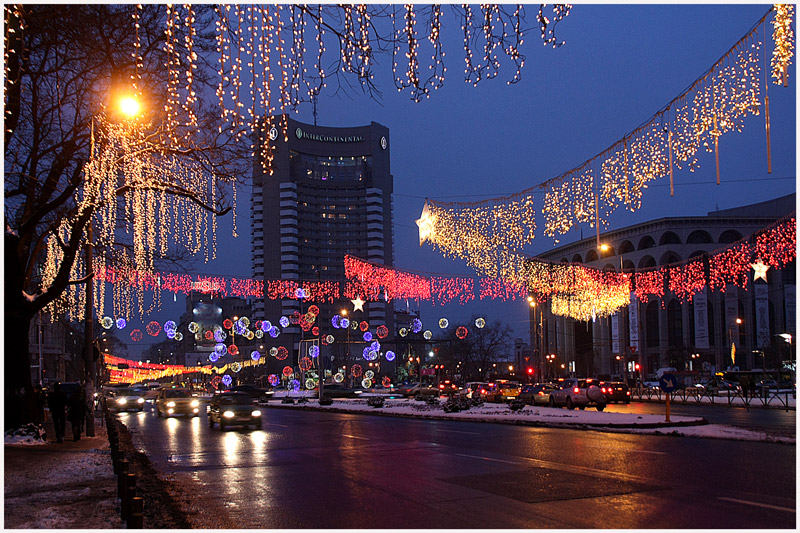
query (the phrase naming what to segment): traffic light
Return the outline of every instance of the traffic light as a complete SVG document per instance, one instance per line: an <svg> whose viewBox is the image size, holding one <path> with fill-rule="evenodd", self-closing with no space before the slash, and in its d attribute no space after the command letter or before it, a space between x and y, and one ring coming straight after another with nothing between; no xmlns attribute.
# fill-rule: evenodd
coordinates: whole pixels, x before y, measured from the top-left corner
<svg viewBox="0 0 800 533"><path fill-rule="evenodd" d="M527 373L528 375L532 375L534 372L533 368L529 367L527 369Z"/></svg>
<svg viewBox="0 0 800 533"><path fill-rule="evenodd" d="M637 362L635 365L635 370L638 371L640 370L640 366Z"/></svg>

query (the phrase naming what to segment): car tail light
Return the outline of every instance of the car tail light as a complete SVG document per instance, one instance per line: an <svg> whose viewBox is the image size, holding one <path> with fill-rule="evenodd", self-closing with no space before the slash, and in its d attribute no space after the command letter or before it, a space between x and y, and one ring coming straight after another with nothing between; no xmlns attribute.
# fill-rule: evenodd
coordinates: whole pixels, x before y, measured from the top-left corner
<svg viewBox="0 0 800 533"><path fill-rule="evenodd" d="M439 387L440 389L444 389L444 385L440 385Z"/></svg>
<svg viewBox="0 0 800 533"><path fill-rule="evenodd" d="M579 387L575 387L573 390L574 393L578 394L580 393L580 389Z"/></svg>
<svg viewBox="0 0 800 533"><path fill-rule="evenodd" d="M544 395L544 392L543 391L539 391L538 394L539 395Z"/></svg>
<svg viewBox="0 0 800 533"><path fill-rule="evenodd" d="M601 392L605 393L606 391L605 387L603 387L602 389L601 387Z"/></svg>
<svg viewBox="0 0 800 533"><path fill-rule="evenodd" d="M630 391L627 391L626 394L629 395L630 395Z"/></svg>

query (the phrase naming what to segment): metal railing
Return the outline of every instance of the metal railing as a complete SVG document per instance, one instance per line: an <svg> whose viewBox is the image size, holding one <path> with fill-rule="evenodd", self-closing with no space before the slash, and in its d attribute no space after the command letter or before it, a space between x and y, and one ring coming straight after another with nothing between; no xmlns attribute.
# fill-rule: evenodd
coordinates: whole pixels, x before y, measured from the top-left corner
<svg viewBox="0 0 800 533"><path fill-rule="evenodd" d="M788 411L790 407L790 399L795 399L795 392L769 389L763 389L754 394L740 390L716 391L712 388L687 387L683 389L677 389L671 393L671 401L676 402L702 404L700 403L725 404L730 406L781 407ZM640 401L666 401L666 394L660 388L639 386L631 389L631 397Z"/></svg>

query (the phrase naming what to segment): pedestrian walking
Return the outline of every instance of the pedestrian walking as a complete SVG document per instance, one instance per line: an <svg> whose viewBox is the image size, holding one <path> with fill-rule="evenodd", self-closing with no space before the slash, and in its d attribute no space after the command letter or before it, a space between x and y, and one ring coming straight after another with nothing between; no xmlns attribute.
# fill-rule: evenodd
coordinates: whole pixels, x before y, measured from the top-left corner
<svg viewBox="0 0 800 533"><path fill-rule="evenodd" d="M51 416L52 416L55 429L56 441L62 444L64 436L66 423L66 414L67 398L65 394L61 389L60 383L56 382L53 386L53 390L48 395L47 401Z"/></svg>
<svg viewBox="0 0 800 533"><path fill-rule="evenodd" d="M68 401L67 413L67 417L71 424L72 432L74 441L80 440L81 432L84 423L86 408L84 397L84 388L82 384L70 397Z"/></svg>

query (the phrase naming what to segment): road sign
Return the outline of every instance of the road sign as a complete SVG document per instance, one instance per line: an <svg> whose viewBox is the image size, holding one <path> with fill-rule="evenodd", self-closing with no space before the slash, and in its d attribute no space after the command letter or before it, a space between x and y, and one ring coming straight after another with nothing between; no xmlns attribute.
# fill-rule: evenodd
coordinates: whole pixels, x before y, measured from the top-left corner
<svg viewBox="0 0 800 533"><path fill-rule="evenodd" d="M677 387L678 382L676 377L672 374L668 373L664 373L659 381L659 386L662 391L666 393L670 393L674 391Z"/></svg>
<svg viewBox="0 0 800 533"><path fill-rule="evenodd" d="M631 353L635 353L637 351L637 347L635 346L629 346L628 348L630 352Z"/></svg>

